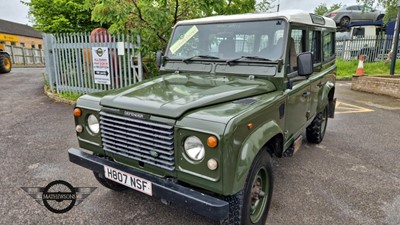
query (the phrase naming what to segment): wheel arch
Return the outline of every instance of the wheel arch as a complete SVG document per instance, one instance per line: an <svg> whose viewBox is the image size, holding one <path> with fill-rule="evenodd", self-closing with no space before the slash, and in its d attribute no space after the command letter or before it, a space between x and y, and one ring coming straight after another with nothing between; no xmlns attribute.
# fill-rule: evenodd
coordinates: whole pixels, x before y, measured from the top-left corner
<svg viewBox="0 0 400 225"><path fill-rule="evenodd" d="M234 194L240 191L244 186L249 172L252 164L255 158L260 151L266 151L272 156L273 154L278 157L282 156L283 137L283 133L279 125L274 121L269 121L260 127L249 136L241 146L237 159L235 169L236 167L235 173L233 177L233 181L228 183L232 184L230 192Z"/></svg>
<svg viewBox="0 0 400 225"><path fill-rule="evenodd" d="M329 103L331 101L333 101L334 97L335 89L335 85L333 82L329 81L327 81L325 85L323 87L322 95L321 95L319 100L318 103L317 112L321 112Z"/></svg>

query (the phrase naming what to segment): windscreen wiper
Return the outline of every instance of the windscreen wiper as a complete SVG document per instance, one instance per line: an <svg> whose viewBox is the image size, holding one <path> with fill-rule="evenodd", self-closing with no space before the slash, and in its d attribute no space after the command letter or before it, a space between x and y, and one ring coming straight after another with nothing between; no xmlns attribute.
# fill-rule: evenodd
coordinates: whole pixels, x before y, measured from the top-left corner
<svg viewBox="0 0 400 225"><path fill-rule="evenodd" d="M182 60L183 62L188 63L194 59L196 58L211 59L219 59L219 57L208 55L198 55L185 59Z"/></svg>
<svg viewBox="0 0 400 225"><path fill-rule="evenodd" d="M229 64L240 61L240 60L245 59L253 60L262 61L272 61L272 60L265 58L257 56L241 56L240 58L232 59L233 60L228 60L227 63Z"/></svg>

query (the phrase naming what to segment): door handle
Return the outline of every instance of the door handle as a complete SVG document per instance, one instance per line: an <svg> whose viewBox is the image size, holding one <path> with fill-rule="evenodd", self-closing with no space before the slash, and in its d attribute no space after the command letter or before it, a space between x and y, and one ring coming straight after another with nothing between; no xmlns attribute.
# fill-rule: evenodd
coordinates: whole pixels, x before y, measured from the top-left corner
<svg viewBox="0 0 400 225"><path fill-rule="evenodd" d="M312 93L308 91L306 92L305 92L301 95L304 97L309 97L311 94Z"/></svg>

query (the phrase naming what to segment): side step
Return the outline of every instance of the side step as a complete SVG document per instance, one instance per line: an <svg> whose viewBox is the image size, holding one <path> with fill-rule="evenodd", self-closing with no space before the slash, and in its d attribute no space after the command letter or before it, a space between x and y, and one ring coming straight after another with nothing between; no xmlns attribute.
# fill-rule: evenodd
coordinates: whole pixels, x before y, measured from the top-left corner
<svg viewBox="0 0 400 225"><path fill-rule="evenodd" d="M303 140L303 136L301 134L287 150L283 153L283 157L291 157L299 151L302 145Z"/></svg>

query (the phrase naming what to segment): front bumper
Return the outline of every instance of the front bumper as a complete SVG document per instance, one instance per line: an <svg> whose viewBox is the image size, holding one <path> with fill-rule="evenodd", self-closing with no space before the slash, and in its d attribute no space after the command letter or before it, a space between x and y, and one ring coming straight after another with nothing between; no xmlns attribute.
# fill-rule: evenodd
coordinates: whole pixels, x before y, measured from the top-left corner
<svg viewBox="0 0 400 225"><path fill-rule="evenodd" d="M229 204L225 201L202 193L169 180L156 177L137 170L133 168L123 165L114 162L100 157L95 156L74 148L70 148L68 151L70 161L83 167L99 173L104 173L104 165L106 165L125 172L142 178L151 181L152 183L153 196L157 198L161 198L168 201L185 207L203 216L216 220L220 220L224 219L228 216L229 208Z"/></svg>

